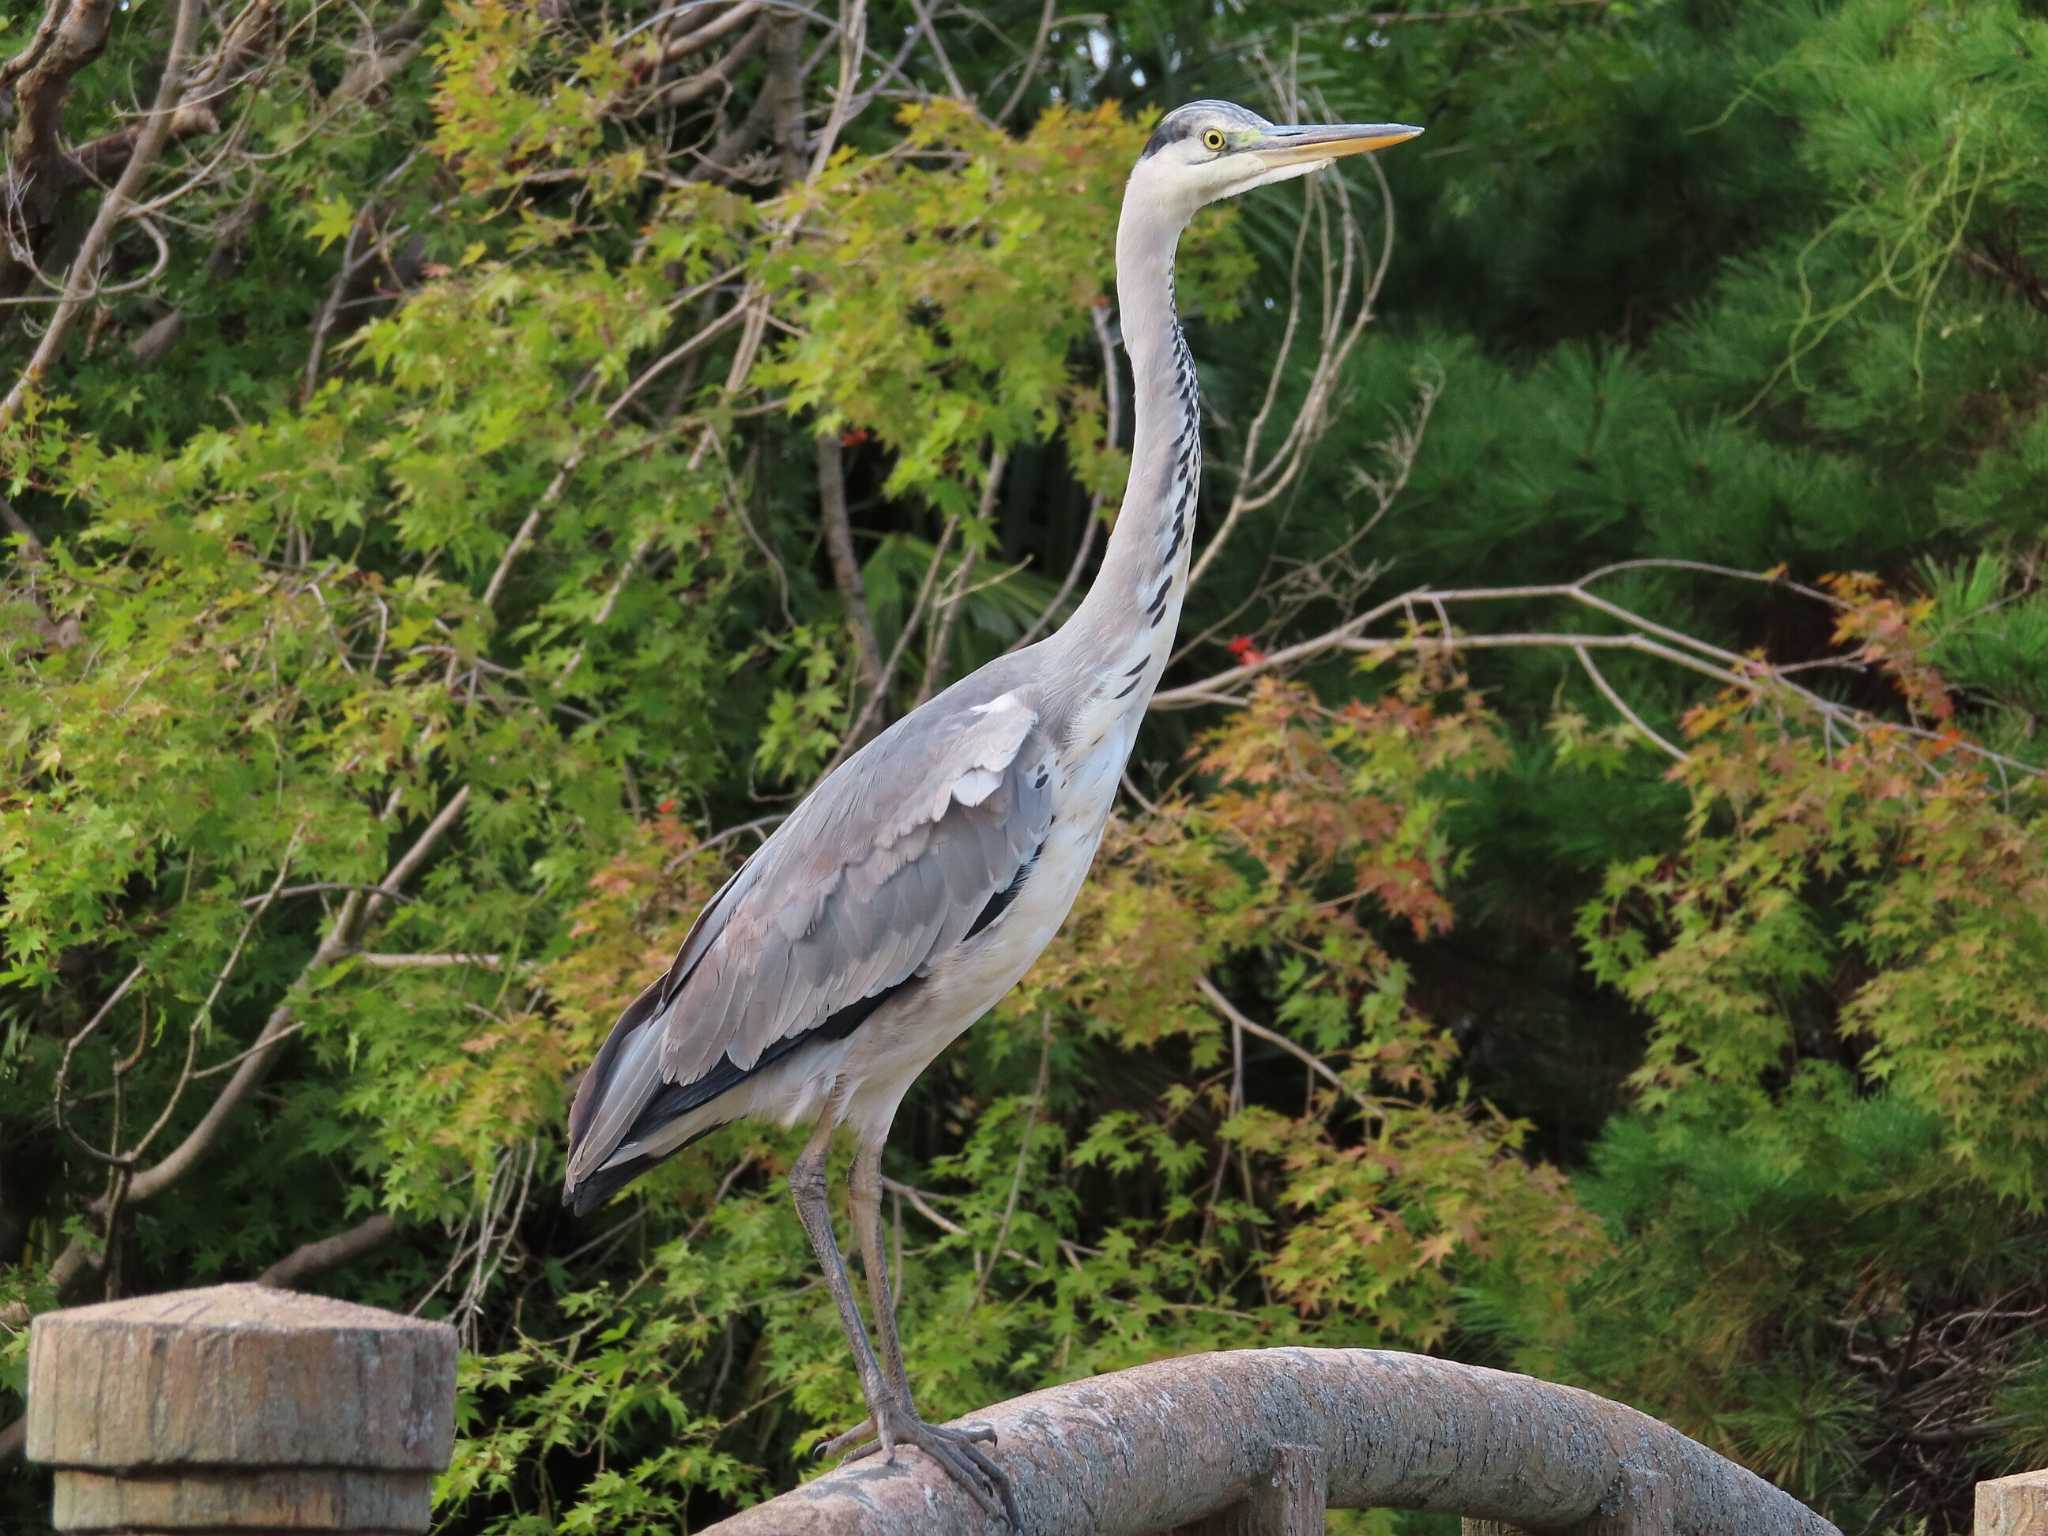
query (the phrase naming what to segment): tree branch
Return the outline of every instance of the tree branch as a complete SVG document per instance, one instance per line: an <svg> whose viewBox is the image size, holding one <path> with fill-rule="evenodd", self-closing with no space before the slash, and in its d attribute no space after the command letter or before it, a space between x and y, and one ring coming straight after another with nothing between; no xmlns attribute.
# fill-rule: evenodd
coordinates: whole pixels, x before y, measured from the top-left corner
<svg viewBox="0 0 2048 1536"><path fill-rule="evenodd" d="M923 0L909 0L912 11L941 71L949 92L955 99L971 100L971 94L961 82L934 26L930 10Z"/></svg>
<svg viewBox="0 0 2048 1536"><path fill-rule="evenodd" d="M32 225L46 226L74 177L62 151L61 133L63 111L73 78L103 52L114 9L113 0L52 0L30 44L0 71L0 89L13 83L16 118L9 147L8 169L14 188L21 189Z"/></svg>
<svg viewBox="0 0 2048 1536"><path fill-rule="evenodd" d="M1380 1110L1360 1095L1320 1058L1288 1037L1254 1021L1235 1007L1207 976L1198 976L1196 986L1206 1002L1228 1022L1244 1033L1273 1045L1296 1058L1343 1097L1357 1104L1371 1118L1379 1118Z"/></svg>
<svg viewBox="0 0 2048 1536"><path fill-rule="evenodd" d="M862 687L870 697L882 688L882 663L861 572L852 541L844 478L843 449L837 437L821 432L814 441L822 527L834 579L847 612L848 625L852 632Z"/></svg>
<svg viewBox="0 0 2048 1536"><path fill-rule="evenodd" d="M395 1237L400 1229L394 1219L386 1213L378 1213L337 1234L302 1245L261 1272L256 1278L256 1284L288 1289L370 1253Z"/></svg>
<svg viewBox="0 0 2048 1536"><path fill-rule="evenodd" d="M889 655L883 663L879 688L869 695L845 733L839 749L820 774L821 779L861 745L876 723L883 708L886 695L909 644L910 638L924 618L946 554L961 520L956 516L948 520L942 531L917 593Z"/></svg>
<svg viewBox="0 0 2048 1536"><path fill-rule="evenodd" d="M199 12L199 0L179 0L171 42L153 107L117 184L105 195L69 269L64 292L28 365L0 404L0 430L10 424L19 413L30 391L36 388L58 356L80 311L96 290L96 270L114 230L167 139L175 117ZM99 0L80 0L81 9Z"/></svg>
<svg viewBox="0 0 2048 1536"><path fill-rule="evenodd" d="M721 91L729 91L738 73L767 39L774 25L773 17L763 16L713 63L698 72L663 86L625 112L629 116L676 109Z"/></svg>
<svg viewBox="0 0 2048 1536"><path fill-rule="evenodd" d="M1000 123L1007 120L1023 98L1036 74L1043 56L1055 14L1054 0L1044 0L1036 33L1021 69L1018 81L995 116L995 120Z"/></svg>
<svg viewBox="0 0 2048 1536"><path fill-rule="evenodd" d="M1584 671L1602 694L1631 727L1677 761L1687 761L1689 754L1648 725L1615 689L1592 659L1586 646L1580 645L1572 648Z"/></svg>
<svg viewBox="0 0 2048 1536"><path fill-rule="evenodd" d="M4 522L9 531L23 539L25 546L23 556L25 563L36 564L43 562L47 557L47 549L35 531L18 513L8 498L0 493L0 522Z"/></svg>
<svg viewBox="0 0 2048 1536"><path fill-rule="evenodd" d="M432 969L466 967L497 971L504 966L501 955L482 953L437 953L419 954L360 952L354 957L360 964L377 969Z"/></svg>
<svg viewBox="0 0 2048 1536"><path fill-rule="evenodd" d="M1786 670L1728 650L1648 618L1587 590L1588 583L1625 566L1605 567L1576 582L1466 589L1415 589L1385 601L1318 636L1275 651L1259 659L1156 694L1152 707L1172 709L1214 704L1243 705L1242 685L1265 673L1282 671L1337 651L1370 654L1425 648L1466 649L1551 648L1574 651L1631 650L1694 672L1721 685L1756 694L1771 688L1798 702L1825 723L1858 733L1881 728L1944 744L2006 772L2041 778L2044 770L1971 741L1839 704L1793 681ZM1374 622L1421 605L1446 606L1461 603L1566 599L1629 627L1623 634L1535 631L1472 635L1445 633L1369 634ZM1769 584L1782 584L1767 574L1693 564L1692 568ZM1678 750L1624 708L1624 717L1667 752Z"/></svg>
<svg viewBox="0 0 2048 1536"><path fill-rule="evenodd" d="M936 693L945 672L945 657L975 562L975 551L971 548L964 551L948 583L948 591L938 604L938 620L928 639L925 668L916 703L921 705ZM976 515L985 528L990 522L1007 461L1006 451L998 449L992 454Z"/></svg>
<svg viewBox="0 0 2048 1536"><path fill-rule="evenodd" d="M431 853L464 810L471 793L470 785L462 785L385 877L364 905L362 923L365 927L376 919L385 905L394 900L410 877Z"/></svg>

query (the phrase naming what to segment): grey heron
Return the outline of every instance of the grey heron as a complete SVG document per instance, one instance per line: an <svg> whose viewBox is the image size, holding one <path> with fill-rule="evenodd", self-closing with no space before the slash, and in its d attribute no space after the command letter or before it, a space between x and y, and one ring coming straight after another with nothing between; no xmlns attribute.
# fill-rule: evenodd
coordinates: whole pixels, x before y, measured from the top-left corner
<svg viewBox="0 0 2048 1536"><path fill-rule="evenodd" d="M1196 371L1173 305L1173 262L1179 235L1201 206L1408 139L1422 130L1397 124L1278 126L1235 104L1199 100L1166 114L1135 164L1123 201L1115 247L1121 327L1134 378L1134 439L1128 487L1095 582L1068 621L1046 639L996 659L889 726L825 778L702 910L670 969L626 1008L574 1095L565 1199L580 1214L704 1133L745 1116L816 1127L788 1173L795 1206L838 1309L871 1417L824 1448L861 1455L911 1444L932 1456L989 1510L1020 1524L1008 1479L981 1447L992 1431L925 1424L913 1405L896 1326L880 1228L880 1156L898 1105L917 1074L1020 980L1066 918L1092 862L1140 723L1168 659L1188 579L1201 455ZM830 1224L825 1161L840 1125L854 1136L848 1205L862 1256L879 1354L871 1343Z"/></svg>

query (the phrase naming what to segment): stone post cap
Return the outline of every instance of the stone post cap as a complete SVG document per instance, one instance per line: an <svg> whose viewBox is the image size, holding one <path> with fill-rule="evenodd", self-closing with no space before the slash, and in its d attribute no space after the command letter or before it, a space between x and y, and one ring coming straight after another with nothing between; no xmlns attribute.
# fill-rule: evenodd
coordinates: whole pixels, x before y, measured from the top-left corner
<svg viewBox="0 0 2048 1536"><path fill-rule="evenodd" d="M1974 1536L2037 1536L2048 1531L2048 1469L1977 1483L1975 1491Z"/></svg>
<svg viewBox="0 0 2048 1536"><path fill-rule="evenodd" d="M453 1328L333 1299L248 1284L232 1284L44 1313L33 1320L30 1348L26 1452L30 1460L108 1474L163 1473L183 1469L323 1468L431 1474L445 1468L451 1456L457 1340Z"/></svg>

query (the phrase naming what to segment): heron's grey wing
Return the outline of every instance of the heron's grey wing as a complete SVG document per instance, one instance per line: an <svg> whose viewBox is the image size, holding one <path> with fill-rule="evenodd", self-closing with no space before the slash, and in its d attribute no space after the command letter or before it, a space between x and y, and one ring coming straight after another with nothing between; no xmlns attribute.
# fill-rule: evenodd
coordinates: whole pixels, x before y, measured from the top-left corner
<svg viewBox="0 0 2048 1536"><path fill-rule="evenodd" d="M707 906L686 938L670 971L627 1008L580 1087L571 1116L570 1185L581 1183L617 1150L665 1085L713 1084L718 1074L735 1079L841 1013L914 977L966 938L989 904L1011 888L1043 842L1051 819L1053 752L1034 711L1013 693L970 708L939 700L896 723L822 782Z"/></svg>

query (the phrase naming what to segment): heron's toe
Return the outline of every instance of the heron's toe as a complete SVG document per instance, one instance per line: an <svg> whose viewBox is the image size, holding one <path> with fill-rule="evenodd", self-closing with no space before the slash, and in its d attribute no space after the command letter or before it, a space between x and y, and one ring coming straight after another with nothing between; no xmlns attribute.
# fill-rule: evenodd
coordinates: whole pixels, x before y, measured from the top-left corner
<svg viewBox="0 0 2048 1536"><path fill-rule="evenodd" d="M873 1455L882 1448L882 1441L878 1438L870 1438L847 1451L840 1459L840 1466L848 1465ZM890 1456L886 1456L884 1460L893 1459L893 1446Z"/></svg>
<svg viewBox="0 0 2048 1536"><path fill-rule="evenodd" d="M837 1456L846 1451L841 1462L854 1460L872 1452L879 1443L875 1421L871 1416L848 1430L819 1443L812 1454L821 1459ZM847 1447L855 1447L849 1453Z"/></svg>
<svg viewBox="0 0 2048 1536"><path fill-rule="evenodd" d="M930 1425L913 1417L910 1423L898 1427L897 1442L915 1446L937 1461L955 1482L965 1489L991 1518L1005 1518L1013 1529L1022 1531L1021 1515L1008 1476L975 1442L995 1442L995 1432L987 1426L966 1426L956 1429Z"/></svg>
<svg viewBox="0 0 2048 1536"><path fill-rule="evenodd" d="M884 1401L870 1419L818 1445L818 1456L840 1455L844 1466L881 1452L886 1460L892 1460L896 1446L913 1446L929 1455L994 1519L1005 1519L1014 1530L1023 1530L1019 1509L1007 1475L979 1446L996 1444L997 1434L991 1426L970 1424L954 1428L927 1424L908 1403Z"/></svg>

